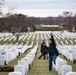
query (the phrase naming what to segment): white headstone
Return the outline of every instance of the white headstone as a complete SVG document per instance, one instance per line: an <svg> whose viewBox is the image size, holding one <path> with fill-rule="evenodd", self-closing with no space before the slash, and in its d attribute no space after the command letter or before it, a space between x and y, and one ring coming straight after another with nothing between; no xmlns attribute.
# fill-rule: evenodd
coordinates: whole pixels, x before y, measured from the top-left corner
<svg viewBox="0 0 76 75"><path fill-rule="evenodd" d="M76 75L76 72L69 72L65 75Z"/></svg>
<svg viewBox="0 0 76 75"><path fill-rule="evenodd" d="M20 72L11 72L7 75L22 75L22 73Z"/></svg>
<svg viewBox="0 0 76 75"><path fill-rule="evenodd" d="M68 62L64 60L60 60L59 62L58 60L58 74L61 74L61 67L62 65L66 65L67 63Z"/></svg>
<svg viewBox="0 0 76 75"><path fill-rule="evenodd" d="M18 63L18 65L24 65L25 66L25 70L26 68L28 72L29 68L29 65L27 61L23 60L19 60Z"/></svg>
<svg viewBox="0 0 76 75"><path fill-rule="evenodd" d="M22 74L23 75L27 74L26 73L26 71L25 66L21 65L18 65L14 66L14 71L17 72L21 72Z"/></svg>
<svg viewBox="0 0 76 75"><path fill-rule="evenodd" d="M66 75L66 73L71 72L72 72L72 66L68 65L63 65L61 68L61 75Z"/></svg>

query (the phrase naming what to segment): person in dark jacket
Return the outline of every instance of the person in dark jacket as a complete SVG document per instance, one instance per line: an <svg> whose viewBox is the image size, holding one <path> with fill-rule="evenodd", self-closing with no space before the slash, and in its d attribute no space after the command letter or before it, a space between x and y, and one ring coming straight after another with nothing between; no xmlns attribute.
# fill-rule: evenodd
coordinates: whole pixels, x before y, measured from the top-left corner
<svg viewBox="0 0 76 75"><path fill-rule="evenodd" d="M56 60L57 54L56 56L57 52L56 46L52 33L51 35L51 39L49 39L50 41L48 49L49 56L48 61L49 59L49 71L52 71L52 62L53 60L54 64L56 64Z"/></svg>
<svg viewBox="0 0 76 75"><path fill-rule="evenodd" d="M44 60L45 58L45 43L43 39L43 42L41 44L41 51L40 49L41 55L39 56L39 60L43 55Z"/></svg>

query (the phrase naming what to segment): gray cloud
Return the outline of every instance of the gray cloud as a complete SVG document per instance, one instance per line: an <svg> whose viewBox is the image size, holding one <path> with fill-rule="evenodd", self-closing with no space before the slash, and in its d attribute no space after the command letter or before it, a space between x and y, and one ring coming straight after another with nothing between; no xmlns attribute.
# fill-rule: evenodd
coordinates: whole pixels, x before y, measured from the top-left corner
<svg viewBox="0 0 76 75"><path fill-rule="evenodd" d="M35 11L36 11L37 14L38 14L37 12L40 10L41 11L41 10L45 10L46 13L47 13L47 8L50 14L52 12L52 13L55 13L55 9L56 11L60 11L61 12L61 11L63 12L64 11L66 10L67 11L71 10L71 11L74 11L75 12L76 11L76 0L5 0L6 3L6 6L9 6L10 5L13 6L13 7L16 6L17 8L16 9L18 11L18 10L23 10L24 9L24 10L29 10L28 13L30 12L30 8L32 10L35 10L34 12L32 12L32 14L35 13ZM20 13L21 11L19 11ZM49 11L52 10L52 11ZM62 11L62 10L64 10ZM57 14L59 14L57 13ZM37 10L38 10L38 11ZM44 12L44 11L43 12Z"/></svg>

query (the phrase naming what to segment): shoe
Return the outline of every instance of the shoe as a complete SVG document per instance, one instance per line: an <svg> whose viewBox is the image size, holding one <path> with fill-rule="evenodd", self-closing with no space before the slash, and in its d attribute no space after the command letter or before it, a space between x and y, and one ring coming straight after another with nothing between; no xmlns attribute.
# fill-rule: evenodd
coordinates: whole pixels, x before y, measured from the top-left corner
<svg viewBox="0 0 76 75"><path fill-rule="evenodd" d="M40 60L40 58L37 59Z"/></svg>
<svg viewBox="0 0 76 75"><path fill-rule="evenodd" d="M51 72L53 70L48 70Z"/></svg>

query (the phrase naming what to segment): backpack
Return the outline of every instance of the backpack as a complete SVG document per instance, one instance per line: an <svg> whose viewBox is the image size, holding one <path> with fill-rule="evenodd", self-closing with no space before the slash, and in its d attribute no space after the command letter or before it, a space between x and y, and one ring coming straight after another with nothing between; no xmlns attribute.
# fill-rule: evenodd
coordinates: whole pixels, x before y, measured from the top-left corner
<svg viewBox="0 0 76 75"><path fill-rule="evenodd" d="M45 51L44 49L45 54L48 54L48 48L45 44Z"/></svg>
<svg viewBox="0 0 76 75"><path fill-rule="evenodd" d="M57 48L54 50L56 50L56 54L58 57L59 53L59 52Z"/></svg>

